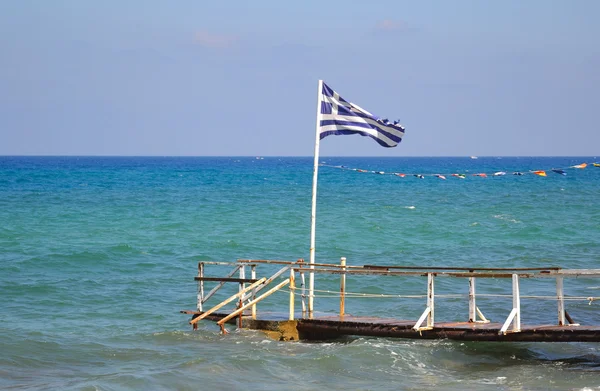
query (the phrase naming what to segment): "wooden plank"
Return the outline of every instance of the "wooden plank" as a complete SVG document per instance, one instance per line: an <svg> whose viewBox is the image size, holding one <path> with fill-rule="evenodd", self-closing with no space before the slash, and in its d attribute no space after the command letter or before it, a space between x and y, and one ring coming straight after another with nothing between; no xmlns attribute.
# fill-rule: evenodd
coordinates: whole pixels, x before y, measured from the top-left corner
<svg viewBox="0 0 600 391"><path fill-rule="evenodd" d="M488 324L472 324L459 327L446 327L438 325L428 330L413 331L410 324L401 325L361 323L328 321L316 319L303 319L298 321L297 327L301 339L315 339L320 340L352 335L397 338L420 339L448 339L464 341L488 341L537 342L600 342L600 328L565 327L551 326L522 328L520 333L497 334L500 329L499 323L492 327Z"/></svg>
<svg viewBox="0 0 600 391"><path fill-rule="evenodd" d="M448 339L465 341L558 342L600 342L600 326L567 326L545 325L521 325L521 331L517 333L497 334L503 324L496 323L449 322L437 323L431 330L413 331L412 327L416 321L398 320L390 318L358 317L347 315L341 319L337 315L323 316L312 319L296 319L296 327L301 339L314 340L322 340L333 339L345 336L369 336L395 338L422 339ZM272 326L289 322L286 314L264 313L254 322L244 322L252 329L261 330L261 324L267 322ZM218 322L231 314L215 312L206 318ZM200 316L194 311L181 311L191 314L195 317Z"/></svg>

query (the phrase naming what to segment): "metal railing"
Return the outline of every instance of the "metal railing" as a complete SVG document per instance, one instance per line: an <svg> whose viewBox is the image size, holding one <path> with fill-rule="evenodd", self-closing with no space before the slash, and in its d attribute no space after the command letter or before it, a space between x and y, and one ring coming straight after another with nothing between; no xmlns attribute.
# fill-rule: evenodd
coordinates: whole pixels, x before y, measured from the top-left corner
<svg viewBox="0 0 600 391"><path fill-rule="evenodd" d="M501 334L521 332L521 294L519 282L523 278L555 278L556 295L534 297L557 300L558 326L574 326L579 324L574 322L565 309L564 278L600 277L600 269L581 269L567 270L556 267L538 268L472 268L396 266L367 265L359 266L347 265L346 258L341 258L340 264L307 264L300 260L294 262L271 260L239 260L235 263L213 262L200 262L198 266L198 295L197 308L200 314L190 322L196 328L197 322L238 298L237 309L218 321L222 331L226 333L223 324L238 315L240 328L244 311L251 307L251 319L257 319L256 304L284 287L289 285L289 320L295 320L295 303L297 294L301 297L302 309L302 318L313 319L313 312L307 312L305 284L305 273L319 273L340 275L340 292L315 290L312 294L314 299L314 292L325 292L339 295L339 317L341 321L346 313L345 299L350 296L376 297L367 293L347 292L346 277L367 275L384 276L404 276L427 277L427 296L406 295L408 296L389 295L395 297L426 298L425 309L413 327L415 331L429 330L435 327L435 281L437 277L468 278L468 322L477 323L485 323L489 322L477 305L476 280L482 278L512 279L512 307L499 332ZM206 311L202 311L204 303L216 293L227 282L239 282L239 292ZM226 265L233 266L233 270L225 277L205 277L205 265ZM283 265L281 269L268 278L256 278L257 265ZM262 295L257 297L257 293L288 271L290 276ZM204 281L214 281L219 282L208 294L204 294ZM251 267L251 279L245 279L245 267ZM593 301L596 297L569 297L568 299L581 299ZM479 296L490 297L506 297L507 295L484 294ZM296 273L300 274L300 286L296 286ZM454 296L437 294L437 298ZM232 277L238 271L239 278ZM382 298L387 295L375 295Z"/></svg>

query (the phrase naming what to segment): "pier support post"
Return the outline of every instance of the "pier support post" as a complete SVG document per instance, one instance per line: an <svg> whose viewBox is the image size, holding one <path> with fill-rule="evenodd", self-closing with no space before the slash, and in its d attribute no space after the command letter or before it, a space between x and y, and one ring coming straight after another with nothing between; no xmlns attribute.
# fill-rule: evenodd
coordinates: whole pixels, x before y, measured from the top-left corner
<svg viewBox="0 0 600 391"><path fill-rule="evenodd" d="M427 327L429 328L433 328L434 324L434 274L432 273L428 273L428 306L430 310L427 320Z"/></svg>
<svg viewBox="0 0 600 391"><path fill-rule="evenodd" d="M489 323L489 321L483 314L479 309L476 304L476 277L469 277L469 323ZM478 316L480 320L477 320Z"/></svg>
<svg viewBox="0 0 600 391"><path fill-rule="evenodd" d="M521 320L520 307L520 295L519 278L518 274L512 274L513 288L513 307L517 310L513 324L513 331L516 332L520 331Z"/></svg>
<svg viewBox="0 0 600 391"><path fill-rule="evenodd" d="M243 302L243 293L245 290L245 283L241 282L240 281L239 288L239 299L238 308L239 308L243 307L244 303ZM242 265L239 272L239 277L241 280L245 279L245 265ZM238 327L242 329L242 317L243 313L240 313L238 320Z"/></svg>
<svg viewBox="0 0 600 391"><path fill-rule="evenodd" d="M201 278L198 282L198 287L197 306L197 310L201 312L203 311L204 293L204 282ZM198 276L200 277L204 277L204 262L199 262L198 265Z"/></svg>
<svg viewBox="0 0 600 391"><path fill-rule="evenodd" d="M469 322L473 323L476 322L476 315L477 317L476 310L475 287L475 277L469 277Z"/></svg>
<svg viewBox="0 0 600 391"><path fill-rule="evenodd" d="M556 290L557 294L558 316L558 326L564 326L566 321L565 320L564 298L563 285L563 277L559 276L560 277L556 277Z"/></svg>
<svg viewBox="0 0 600 391"><path fill-rule="evenodd" d="M414 330L419 331L428 329L432 329L434 326L434 273L427 273L428 281L427 306L425 310L413 328ZM421 327L421 325L425 320L427 318L427 327Z"/></svg>
<svg viewBox="0 0 600 391"><path fill-rule="evenodd" d="M306 288L305 283L305 279L304 272L300 271L301 289L301 293L302 313L302 317L305 317L306 313L306 296L305 292ZM304 259L299 259L298 262L300 265L300 267L302 267L304 262Z"/></svg>
<svg viewBox="0 0 600 391"><path fill-rule="evenodd" d="M294 309L295 302L294 304L295 298L295 275L294 270L292 267L290 270L290 283L289 287L290 291L289 300L289 321L294 320L294 314L295 308Z"/></svg>
<svg viewBox="0 0 600 391"><path fill-rule="evenodd" d="M251 308L251 313L252 319L256 319L257 313L257 308L255 303ZM251 267L251 279L255 280L256 278L256 265L253 264ZM256 297L256 288L252 290L252 293L251 300L254 300Z"/></svg>
<svg viewBox="0 0 600 391"><path fill-rule="evenodd" d="M556 277L556 299L558 302L558 326L565 326L565 300L563 290L563 277Z"/></svg>
<svg viewBox="0 0 600 391"><path fill-rule="evenodd" d="M340 263L342 273L340 279L340 320L342 319L345 314L345 301L346 279L346 273L345 275L346 267L346 258L342 256Z"/></svg>
<svg viewBox="0 0 600 391"><path fill-rule="evenodd" d="M512 332L520 332L521 319L520 318L520 302L519 279L519 274L512 274L512 284L513 306L512 310L498 334L506 334L509 326L512 321Z"/></svg>

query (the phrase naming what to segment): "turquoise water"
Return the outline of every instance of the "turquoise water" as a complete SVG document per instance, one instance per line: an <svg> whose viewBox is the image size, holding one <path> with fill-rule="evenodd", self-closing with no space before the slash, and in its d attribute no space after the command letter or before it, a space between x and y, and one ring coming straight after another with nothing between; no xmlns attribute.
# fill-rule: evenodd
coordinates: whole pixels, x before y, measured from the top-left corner
<svg viewBox="0 0 600 391"><path fill-rule="evenodd" d="M312 158L242 157L202 158L0 157L0 389L128 390L133 389L240 389L252 386L267 390L328 388L335 389L580 389L600 387L600 353L596 344L468 344L446 341L414 341L358 338L326 343L285 343L268 340L261 332L242 330L223 336L210 321L193 333L179 309L195 309L197 262L246 259L308 259L312 168ZM440 174L508 171L508 176L458 179L399 177L320 167L317 215L317 262L336 262L346 256L349 264L393 264L397 265L596 268L600 259L600 168L570 169L567 176L510 176L510 172L567 167L597 158L504 158L482 157L476 160L467 158L321 158L327 164L390 172ZM416 319L423 309L423 300L348 299L348 313ZM369 277L348 279L348 291L378 293L423 294L423 279L394 280ZM524 299L524 322L554 322L554 303ZM569 301L567 309L582 324L600 324L599 303ZM435 309L437 320L463 320L465 300L449 299ZM487 316L498 322L509 313L510 299L489 299L477 303ZM598 296L599 280L587 279L565 284L566 293L577 296ZM509 281L481 281L478 292L510 294ZM543 281L523 281L523 294L552 294L553 286ZM462 293L464 287L439 279L435 292ZM316 297L317 311L335 311L336 298ZM318 276L317 288L335 290L339 281L333 276ZM258 309L286 311L286 303L275 298ZM223 275L228 270L216 268L214 274ZM264 274L277 270L266 266Z"/></svg>

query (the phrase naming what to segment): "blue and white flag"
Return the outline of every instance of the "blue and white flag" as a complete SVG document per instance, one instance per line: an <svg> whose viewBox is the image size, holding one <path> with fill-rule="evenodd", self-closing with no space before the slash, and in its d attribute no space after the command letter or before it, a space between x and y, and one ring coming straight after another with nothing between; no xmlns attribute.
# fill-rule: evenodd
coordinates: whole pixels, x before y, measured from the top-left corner
<svg viewBox="0 0 600 391"><path fill-rule="evenodd" d="M320 139L330 135L343 135L358 134L362 136L367 136L372 138L384 147L394 147L401 142L405 129L398 121L390 122L386 119L381 119L356 105L345 100L323 82L322 85L322 90L319 95L321 103L320 106L320 112L321 118L319 128L319 135Z"/></svg>

